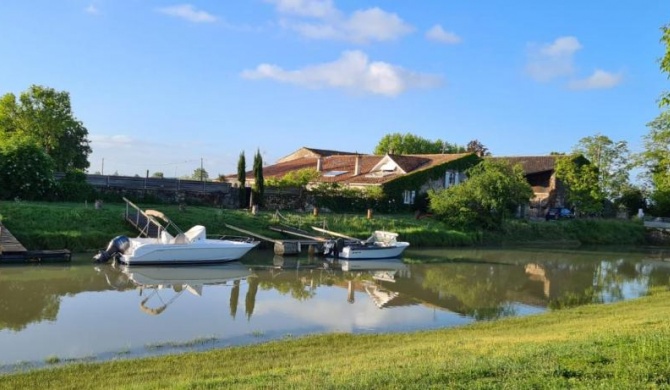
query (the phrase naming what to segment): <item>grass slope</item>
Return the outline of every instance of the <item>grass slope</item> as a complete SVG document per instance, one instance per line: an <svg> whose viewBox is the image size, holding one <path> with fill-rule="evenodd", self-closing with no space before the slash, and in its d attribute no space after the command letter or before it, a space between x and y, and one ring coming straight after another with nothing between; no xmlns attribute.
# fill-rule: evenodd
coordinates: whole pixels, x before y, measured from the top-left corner
<svg viewBox="0 0 670 390"><path fill-rule="evenodd" d="M670 292L664 289L641 299L609 305L592 305L530 317L513 318L452 329L405 334L373 335L334 334L205 352L137 360L122 360L105 363L84 363L31 372L0 376L0 389L33 388L67 388L86 389L109 388L153 389L166 388L384 388L602 388L613 389L670 388Z"/></svg>
<svg viewBox="0 0 670 390"><path fill-rule="evenodd" d="M398 232L401 240L409 241L413 248L440 247L454 247L507 244L518 245L558 243L636 245L645 243L644 228L641 223L613 220L584 220L543 222L508 221L500 232L467 232L457 231L433 218L416 219L411 214L377 215L371 220L362 215L322 214L316 217L308 213L284 213L280 217L274 212L264 212L254 215L244 210L231 210L190 206L183 212L175 205L152 205L138 204L145 209L154 208L162 211L184 230L198 224L206 226L208 234L220 234L239 235L237 231L226 229L226 224L235 226L273 238L282 238L280 234L268 230L269 226L283 223L311 232L311 226L322 227L356 237L365 238L375 230L388 230ZM13 202L0 201L0 221L29 249L69 249L75 252L91 251L104 248L112 237L122 234L134 236L138 233L123 221L125 204L107 204L99 211L90 205L71 203Z"/></svg>

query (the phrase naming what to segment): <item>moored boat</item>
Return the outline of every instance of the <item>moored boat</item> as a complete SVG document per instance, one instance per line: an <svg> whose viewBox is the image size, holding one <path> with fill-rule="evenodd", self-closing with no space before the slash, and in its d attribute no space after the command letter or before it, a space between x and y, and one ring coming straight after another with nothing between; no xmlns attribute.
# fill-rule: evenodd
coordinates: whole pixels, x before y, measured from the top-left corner
<svg viewBox="0 0 670 390"><path fill-rule="evenodd" d="M323 255L327 257L339 259L358 260L384 259L401 257L403 253L409 246L409 242L397 241L398 234L393 232L383 231L375 231L370 237L365 240L361 240L343 235L313 226L313 230L339 237L328 241L324 245Z"/></svg>
<svg viewBox="0 0 670 390"><path fill-rule="evenodd" d="M197 225L184 232L162 213L154 210L138 210L147 221L146 227L152 226L156 233L156 237L142 237L130 238L126 236L116 236L109 244L106 250L101 252L94 257L96 262L106 262L113 258L126 265L176 265L221 263L238 260L260 243L248 237L232 238L221 237L208 239L205 226ZM146 229L147 233L151 229Z"/></svg>

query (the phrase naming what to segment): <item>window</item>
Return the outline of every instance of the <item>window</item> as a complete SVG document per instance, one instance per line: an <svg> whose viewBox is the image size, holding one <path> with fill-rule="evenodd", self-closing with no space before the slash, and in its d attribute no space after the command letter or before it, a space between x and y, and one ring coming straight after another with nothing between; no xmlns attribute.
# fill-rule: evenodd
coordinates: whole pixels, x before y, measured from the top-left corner
<svg viewBox="0 0 670 390"><path fill-rule="evenodd" d="M449 170L445 172L445 188L448 188L452 186L460 183L464 181L466 176L462 173L458 171Z"/></svg>
<svg viewBox="0 0 670 390"><path fill-rule="evenodd" d="M414 204L415 200L415 196L416 192L414 191L405 190L403 193L403 203L406 204Z"/></svg>
<svg viewBox="0 0 670 390"><path fill-rule="evenodd" d="M322 175L325 177L335 177L343 174L347 172L348 171L329 171L325 173Z"/></svg>

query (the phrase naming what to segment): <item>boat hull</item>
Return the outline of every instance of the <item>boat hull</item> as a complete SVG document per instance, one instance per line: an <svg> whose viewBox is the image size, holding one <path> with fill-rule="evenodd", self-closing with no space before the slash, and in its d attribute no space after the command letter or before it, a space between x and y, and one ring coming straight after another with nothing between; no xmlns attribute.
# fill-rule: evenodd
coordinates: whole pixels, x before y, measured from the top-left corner
<svg viewBox="0 0 670 390"><path fill-rule="evenodd" d="M223 240L201 240L193 243L179 244L165 244L145 239L131 239L131 249L119 257L119 261L127 265L163 265L212 264L229 262L238 260L256 246L259 242L242 242Z"/></svg>
<svg viewBox="0 0 670 390"><path fill-rule="evenodd" d="M355 260L370 260L396 258L401 257L404 251L409 247L409 243L405 242L398 242L392 246L345 246L339 256L340 259Z"/></svg>

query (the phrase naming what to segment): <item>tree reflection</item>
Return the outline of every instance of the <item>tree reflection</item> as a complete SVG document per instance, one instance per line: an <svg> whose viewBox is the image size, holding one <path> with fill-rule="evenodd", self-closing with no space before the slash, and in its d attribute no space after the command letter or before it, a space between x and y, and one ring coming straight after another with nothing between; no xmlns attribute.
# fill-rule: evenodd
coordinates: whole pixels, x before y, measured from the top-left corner
<svg viewBox="0 0 670 390"><path fill-rule="evenodd" d="M230 303L230 314L233 319L236 317L238 307L240 288L240 280L236 280L233 282L233 286L231 290Z"/></svg>
<svg viewBox="0 0 670 390"><path fill-rule="evenodd" d="M253 313L255 306L256 297L258 289L259 283L260 282L258 277L251 277L247 279L248 283L248 290L245 299L245 313L249 321Z"/></svg>

